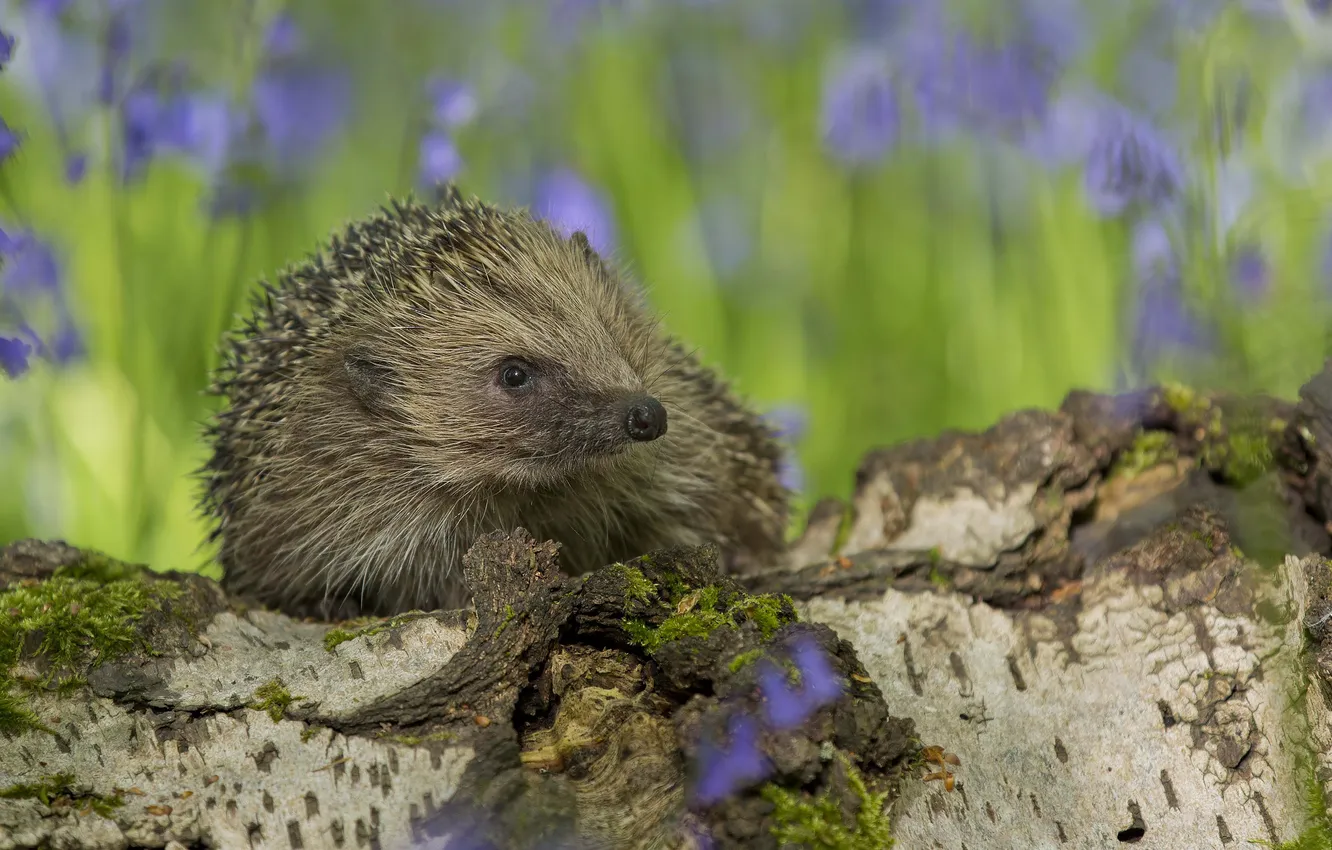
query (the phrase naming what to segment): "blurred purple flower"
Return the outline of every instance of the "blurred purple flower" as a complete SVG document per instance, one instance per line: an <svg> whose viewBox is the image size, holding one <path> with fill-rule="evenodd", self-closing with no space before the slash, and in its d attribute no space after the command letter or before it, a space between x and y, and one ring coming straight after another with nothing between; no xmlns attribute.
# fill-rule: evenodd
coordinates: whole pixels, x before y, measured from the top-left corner
<svg viewBox="0 0 1332 850"><path fill-rule="evenodd" d="M4 31L0 31L0 71L12 60L15 45L15 41L14 37Z"/></svg>
<svg viewBox="0 0 1332 850"><path fill-rule="evenodd" d="M550 172L540 180L536 188L533 209L535 216L547 221L566 237L577 231L582 231L597 252L606 253L613 249L615 242L614 223L607 203L603 196L570 169L561 168Z"/></svg>
<svg viewBox="0 0 1332 850"><path fill-rule="evenodd" d="M31 346L22 339L15 337L0 336L0 368L11 378L17 378L27 370L29 366L28 360L33 350Z"/></svg>
<svg viewBox="0 0 1332 850"><path fill-rule="evenodd" d="M1088 151L1085 166L1085 186L1093 207L1104 216L1118 216L1134 205L1157 209L1165 206L1177 196L1184 182L1183 168L1171 141L1147 121L1121 107L1112 107L1102 113Z"/></svg>
<svg viewBox="0 0 1332 850"><path fill-rule="evenodd" d="M463 164L461 156L452 140L442 131L430 131L422 137L419 147L418 180L423 187L431 187L451 180L461 171Z"/></svg>
<svg viewBox="0 0 1332 850"><path fill-rule="evenodd" d="M934 6L916 14L903 37L904 66L911 83L926 135L933 140L946 140L961 132L1019 136L1041 122L1047 109L1053 69L1034 45L1020 41L996 45L978 43L970 34L953 29Z"/></svg>
<svg viewBox="0 0 1332 850"><path fill-rule="evenodd" d="M1134 224L1131 235L1130 252L1133 271L1138 280L1161 280L1178 276L1179 268L1175 247L1165 223L1159 218L1151 217Z"/></svg>
<svg viewBox="0 0 1332 850"><path fill-rule="evenodd" d="M800 690L792 690L788 685L784 672L774 664L765 661L760 677L760 685L766 701L766 716L769 727L779 730L791 729L803 723L817 711L840 698L844 694L845 682L833 669L824 650L811 641L802 640L792 648L793 662L800 674Z"/></svg>
<svg viewBox="0 0 1332 850"><path fill-rule="evenodd" d="M0 118L0 164L9 159L15 154L22 143L23 137L21 133L10 128L4 121Z"/></svg>
<svg viewBox="0 0 1332 850"><path fill-rule="evenodd" d="M467 125L475 118L478 110L477 98L473 87L461 81L436 76L427 82L427 93L431 106L432 119L441 128L452 129Z"/></svg>
<svg viewBox="0 0 1332 850"><path fill-rule="evenodd" d="M778 466L778 480L787 490L798 493L803 491L805 478L803 467L796 452L789 444L797 443L803 438L808 426L808 413L804 408L797 405L785 405L769 411L764 418L774 430L776 438L788 445Z"/></svg>
<svg viewBox="0 0 1332 850"><path fill-rule="evenodd" d="M59 287L59 268L52 247L28 230L0 231L0 256L2 263L0 270L0 312L16 320L19 333L26 337L26 350L62 363L83 353L82 344ZM52 306L41 311L47 314L53 309L57 324L46 343L23 319L25 308L44 301Z"/></svg>
<svg viewBox="0 0 1332 850"><path fill-rule="evenodd" d="M759 726L753 718L740 715L732 718L729 728L730 746L724 749L710 740L704 740L700 745L698 757L699 774L694 793L696 801L704 805L710 805L753 783L764 779L772 768L759 749L758 742Z"/></svg>
<svg viewBox="0 0 1332 850"><path fill-rule="evenodd" d="M303 49L305 44L304 34L290 13L284 11L275 15L266 29L264 39L264 53L270 57L281 58L295 55Z"/></svg>
<svg viewBox="0 0 1332 850"><path fill-rule="evenodd" d="M218 95L174 93L164 95L155 89L144 87L130 92L123 102L121 111L124 157L123 173L127 179L137 176L151 159L160 153L174 153L184 155L196 162L210 175L217 173L225 164L233 136L238 132L240 119L228 102Z"/></svg>
<svg viewBox="0 0 1332 850"><path fill-rule="evenodd" d="M68 31L61 18L65 3L33 2L24 7L24 53L31 71L30 83L34 84L54 124L60 144L65 148L72 122L96 104L100 79L101 48L95 41L76 31Z"/></svg>
<svg viewBox="0 0 1332 850"><path fill-rule="evenodd" d="M1177 255L1164 222L1151 217L1134 226L1132 253L1134 271L1138 281L1138 290L1133 307L1131 357L1135 369L1141 374L1147 372L1158 359L1171 354L1205 351L1211 347L1212 337L1186 302Z"/></svg>
<svg viewBox="0 0 1332 850"><path fill-rule="evenodd" d="M1189 308L1179 288L1160 282L1147 282L1141 288L1135 305L1136 313L1134 324L1132 353L1135 366L1143 372L1161 358L1171 354L1206 351L1210 346L1211 339L1196 316Z"/></svg>
<svg viewBox="0 0 1332 850"><path fill-rule="evenodd" d="M779 462L777 470L778 481L781 486L792 493L802 493L804 489L805 479L804 469L795 452L788 450Z"/></svg>
<svg viewBox="0 0 1332 850"><path fill-rule="evenodd" d="M71 317L62 310L60 322L49 343L49 355L57 364L64 364L84 355L85 350L81 336Z"/></svg>
<svg viewBox="0 0 1332 850"><path fill-rule="evenodd" d="M1065 68L1083 54L1095 35L1084 0L1020 0L1017 14L1022 39L1035 52L1048 58L1051 64L1051 72Z"/></svg>
<svg viewBox="0 0 1332 850"><path fill-rule="evenodd" d="M340 131L348 120L351 88L349 77L343 71L309 66L292 66L268 69L255 82L253 97L256 117L263 130L268 150L278 168L285 169L314 155L329 139Z"/></svg>
<svg viewBox="0 0 1332 850"><path fill-rule="evenodd" d="M1251 303L1261 299L1271 290L1271 270L1266 258L1261 250L1255 247L1247 247L1237 252L1231 263L1231 276L1241 300Z"/></svg>
<svg viewBox="0 0 1332 850"><path fill-rule="evenodd" d="M14 234L0 230L0 254L3 258L3 267L0 271L0 294L15 296L27 296L57 291L59 275L57 263L53 248L28 231L20 231Z"/></svg>
<svg viewBox="0 0 1332 850"><path fill-rule="evenodd" d="M775 436L779 439L794 442L800 441L804 436L808 427L809 416L807 411L803 406L791 404L776 407L767 413L764 417L775 432Z"/></svg>
<svg viewBox="0 0 1332 850"><path fill-rule="evenodd" d="M107 106L115 101L118 90L117 80L122 67L132 45L130 18L123 7L111 11L106 27L103 42L103 54L100 71L98 90L98 100Z"/></svg>
<svg viewBox="0 0 1332 850"><path fill-rule="evenodd" d="M834 157L850 165L871 163L883 157L895 144L899 133L900 117L895 83L885 54L878 50L859 48L838 58L831 68L824 85L821 114L821 130L825 144Z"/></svg>
<svg viewBox="0 0 1332 850"><path fill-rule="evenodd" d="M53 18L58 17L73 4L73 0L29 0L29 7L33 10L41 14Z"/></svg>
<svg viewBox="0 0 1332 850"><path fill-rule="evenodd" d="M70 153L65 160L65 179L68 184L72 185L76 185L80 183L86 175L88 160L87 154L83 153Z"/></svg>

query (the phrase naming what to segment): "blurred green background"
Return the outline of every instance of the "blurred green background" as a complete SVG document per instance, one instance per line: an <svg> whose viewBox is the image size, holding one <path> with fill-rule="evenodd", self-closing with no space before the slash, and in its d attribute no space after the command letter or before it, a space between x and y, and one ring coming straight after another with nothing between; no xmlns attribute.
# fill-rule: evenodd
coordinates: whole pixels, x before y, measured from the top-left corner
<svg viewBox="0 0 1332 850"><path fill-rule="evenodd" d="M490 201L530 205L553 220L595 219L600 240L643 284L667 323L757 405L788 422L803 506L824 495L848 496L858 460L868 448L952 428L982 428L1013 408L1056 405L1070 388L1120 389L1165 377L1211 386L1291 395L1327 355L1327 226L1332 89L1325 69L1332 31L1316 1L1000 0L949 2L737 0L634 2L463 0L166 3L149 0L10 0L0 27L16 40L0 84L0 113L19 145L0 167L0 227L48 245L59 279L36 286L30 248L8 246L0 334L31 342L27 368L0 380L0 541L31 535L59 538L165 568L203 566L206 526L194 511L208 370L255 283L311 251L343 224L442 175Z"/></svg>

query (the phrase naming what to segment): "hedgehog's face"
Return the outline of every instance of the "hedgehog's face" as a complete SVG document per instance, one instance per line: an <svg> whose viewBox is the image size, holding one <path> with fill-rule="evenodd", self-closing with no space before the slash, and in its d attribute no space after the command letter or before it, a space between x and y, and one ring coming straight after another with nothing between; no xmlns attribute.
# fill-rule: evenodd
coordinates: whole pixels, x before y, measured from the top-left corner
<svg viewBox="0 0 1332 850"><path fill-rule="evenodd" d="M388 428L410 430L402 436L434 482L468 486L549 486L606 463L649 462L667 431L667 410L653 394L653 386L666 370L666 346L655 325L578 235L567 241L547 232L530 234L531 244L486 269L483 282L445 277L434 286L442 295L440 305L415 303L392 326L348 349L344 357L353 402ZM386 343L406 352L391 369L383 353Z"/></svg>

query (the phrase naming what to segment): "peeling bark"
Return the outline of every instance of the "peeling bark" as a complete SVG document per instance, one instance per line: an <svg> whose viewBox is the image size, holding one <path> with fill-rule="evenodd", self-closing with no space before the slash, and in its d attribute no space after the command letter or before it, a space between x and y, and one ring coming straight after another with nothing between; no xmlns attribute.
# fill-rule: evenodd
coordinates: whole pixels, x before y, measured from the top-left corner
<svg viewBox="0 0 1332 850"><path fill-rule="evenodd" d="M416 613L330 636L330 626L247 607L199 576L166 575L182 589L135 624L142 646L117 657L85 659L63 673L87 679L70 694L38 686L53 677L37 636L24 642L12 690L47 728L0 734L0 847L705 847L774 847L780 799L831 800L848 825L874 799L887 799L898 848L1234 847L1291 841L1327 816L1309 790L1332 791L1332 569L1327 561L1332 494L1332 370L1307 385L1297 406L1268 399L1210 399L1170 388L1120 400L1075 392L1058 411L1023 411L978 434L950 433L873 453L861 466L852 504L821 503L786 563L755 575L721 576L714 548L658 552L575 579L559 573L557 547L516 532L486 536L468 555L465 572L476 610ZM30 586L88 563L88 553L59 544L24 540L0 551L0 586ZM843 696L811 704L779 723L774 686L795 665L808 698L816 678L797 659L816 647ZM697 766L742 741L750 720L757 773L712 797Z"/></svg>

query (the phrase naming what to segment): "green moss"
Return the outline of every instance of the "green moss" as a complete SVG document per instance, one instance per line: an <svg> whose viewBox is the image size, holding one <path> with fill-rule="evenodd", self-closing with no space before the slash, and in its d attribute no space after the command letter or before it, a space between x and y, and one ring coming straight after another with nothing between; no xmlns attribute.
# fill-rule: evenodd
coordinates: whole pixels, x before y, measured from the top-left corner
<svg viewBox="0 0 1332 850"><path fill-rule="evenodd" d="M91 551L85 553L81 561L57 569L54 576L89 580L104 584L116 581L142 579L148 576L150 571L142 565L132 564L117 560L99 552Z"/></svg>
<svg viewBox="0 0 1332 850"><path fill-rule="evenodd" d="M35 799L48 806L61 798L66 798L75 803L82 803L102 817L111 818L115 809L124 805L124 800L120 795L110 796L82 794L72 789L76 778L71 774L63 773L44 777L37 782L16 784L0 790L0 798L9 799Z"/></svg>
<svg viewBox="0 0 1332 850"><path fill-rule="evenodd" d="M890 821L885 809L887 793L870 794L859 773L847 758L838 754L846 768L850 787L859 799L860 805L856 815L854 828L848 828L843 822L841 804L827 792L810 801L798 793L768 782L761 790L761 795L775 807L772 833L780 844L831 850L880 850L893 846Z"/></svg>
<svg viewBox="0 0 1332 850"><path fill-rule="evenodd" d="M39 717L29 709L21 697L12 693L13 682L0 674L0 735L16 735L29 731L40 731L53 732L42 723Z"/></svg>
<svg viewBox="0 0 1332 850"><path fill-rule="evenodd" d="M372 618L365 618L348 622L348 626L358 623L365 623L366 625L351 628L339 627L331 629L324 636L324 646L327 652L332 652L339 644L358 638L374 635L400 626L413 620L428 616L429 614L417 611L405 613L383 620L379 620Z"/></svg>
<svg viewBox="0 0 1332 850"><path fill-rule="evenodd" d="M409 746L417 746L423 743L432 742L448 742L455 739L456 735L451 732L441 730L423 735L386 734L378 736L380 739Z"/></svg>
<svg viewBox="0 0 1332 850"><path fill-rule="evenodd" d="M280 679L275 678L255 690L253 702L247 706L252 709L266 712L275 723L283 719L285 712L293 702L306 699L303 697L293 697Z"/></svg>
<svg viewBox="0 0 1332 850"><path fill-rule="evenodd" d="M1219 471L1226 480L1241 485L1250 483L1268 472L1273 466L1273 453L1270 439L1267 434L1249 430L1235 430L1221 439L1204 443L1202 450L1202 461L1208 467Z"/></svg>
<svg viewBox="0 0 1332 850"><path fill-rule="evenodd" d="M173 582L147 579L139 569L133 578L116 578L107 582L88 576L112 574L117 563L108 559L78 566L42 582L14 586L0 594L0 695L0 729L11 731L31 727L31 712L14 703L10 691L14 669L27 649L49 661L47 674L33 684L43 687L73 687L83 682L79 667L98 664L136 650L151 652L151 648L138 632L139 621L151 611L160 610L164 601L179 596L182 589ZM113 574L127 575L137 568L123 568ZM41 641L33 648L28 642L38 634Z"/></svg>
<svg viewBox="0 0 1332 850"><path fill-rule="evenodd" d="M499 625L496 630L496 636L501 635L517 615L512 605L505 604L505 618Z"/></svg>
<svg viewBox="0 0 1332 850"><path fill-rule="evenodd" d="M1140 431L1129 448L1116 461L1111 472L1111 476L1122 476L1130 479L1155 466L1173 461L1179 456L1173 435L1165 431Z"/></svg>
<svg viewBox="0 0 1332 850"><path fill-rule="evenodd" d="M765 594L760 596L746 596L731 606L730 613L742 611L759 630L764 641L768 640L785 623L782 614L783 607L794 609L794 603L790 596L785 594L779 595Z"/></svg>
<svg viewBox="0 0 1332 850"><path fill-rule="evenodd" d="M1271 470L1274 462L1274 442L1280 438L1288 423L1278 418L1263 419L1259 416L1233 413L1223 418L1222 410L1204 395L1179 385L1169 385L1163 388L1163 397L1167 405L1176 412L1181 426L1193 430L1200 443L1200 463L1230 483L1241 486L1251 483Z"/></svg>
<svg viewBox="0 0 1332 850"><path fill-rule="evenodd" d="M684 637L705 638L721 627L738 628L741 621L749 621L757 627L763 639L767 640L779 628L795 618L785 618L782 611L784 603L791 604L790 596L769 594L754 596L741 593L729 593L723 599L723 591L714 585L690 592L687 586L681 585L682 594L667 603L678 609L685 609L668 617L656 628L637 618L627 618L621 622L632 642L645 648L649 654L655 653L661 646Z"/></svg>
<svg viewBox="0 0 1332 850"><path fill-rule="evenodd" d="M614 569L621 574L625 582L625 600L626 606L635 601L646 603L650 601L657 589L655 585L645 577L641 570L622 564L615 564Z"/></svg>
<svg viewBox="0 0 1332 850"><path fill-rule="evenodd" d="M936 587L942 590L947 590L951 587L951 582L949 578L941 572L935 566L931 566L928 577L930 582Z"/></svg>
<svg viewBox="0 0 1332 850"><path fill-rule="evenodd" d="M1163 399L1167 406L1182 417L1193 418L1199 418L1211 408L1211 402L1203 395L1184 385L1176 383L1168 383L1162 386Z"/></svg>
<svg viewBox="0 0 1332 850"><path fill-rule="evenodd" d="M1332 819L1328 818L1326 802L1321 786L1310 770L1310 775L1306 782L1305 796L1309 822L1304 831L1295 839L1275 846L1277 850L1332 850Z"/></svg>
<svg viewBox="0 0 1332 850"><path fill-rule="evenodd" d="M729 662L728 667L731 673L738 673L740 670L758 660L765 653L761 648L756 648L737 655Z"/></svg>

